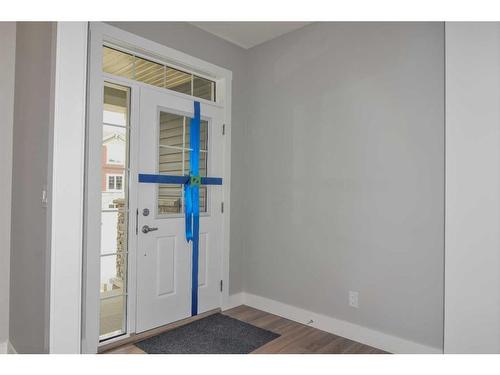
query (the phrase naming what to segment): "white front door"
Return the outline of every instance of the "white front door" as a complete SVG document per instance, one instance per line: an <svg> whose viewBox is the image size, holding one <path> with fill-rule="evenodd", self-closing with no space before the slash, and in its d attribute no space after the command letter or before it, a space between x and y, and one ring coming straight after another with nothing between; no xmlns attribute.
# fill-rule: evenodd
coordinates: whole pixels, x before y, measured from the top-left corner
<svg viewBox="0 0 500 375"><path fill-rule="evenodd" d="M162 185L150 183L139 183L138 192L137 296L136 331L141 332L191 316L191 274L192 244L186 242L185 233L183 185ZM189 119L194 116L193 99L170 93L160 89L140 87L139 147L139 173L150 174L189 175ZM201 186L200 191L200 216L198 314L221 306L220 284L222 269L222 219L221 206L222 192L220 186ZM201 105L200 156L200 176L221 177L223 172L222 108L204 101ZM145 233L141 230L146 226L158 229Z"/></svg>

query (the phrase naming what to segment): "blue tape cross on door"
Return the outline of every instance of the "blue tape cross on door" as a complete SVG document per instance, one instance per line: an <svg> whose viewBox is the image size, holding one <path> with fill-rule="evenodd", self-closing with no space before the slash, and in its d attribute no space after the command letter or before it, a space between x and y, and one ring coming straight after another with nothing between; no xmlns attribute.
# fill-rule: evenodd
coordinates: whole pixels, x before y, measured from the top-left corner
<svg viewBox="0 0 500 375"><path fill-rule="evenodd" d="M199 177L199 170L200 140L200 102L194 101L194 117L190 122L190 174L183 176L168 175L146 174L139 174L139 183L169 184L180 184L184 185L185 205L185 228L186 240L192 243L192 283L191 306L191 316L198 315L198 271L199 249L199 189L200 185L222 185L222 178L216 177Z"/></svg>

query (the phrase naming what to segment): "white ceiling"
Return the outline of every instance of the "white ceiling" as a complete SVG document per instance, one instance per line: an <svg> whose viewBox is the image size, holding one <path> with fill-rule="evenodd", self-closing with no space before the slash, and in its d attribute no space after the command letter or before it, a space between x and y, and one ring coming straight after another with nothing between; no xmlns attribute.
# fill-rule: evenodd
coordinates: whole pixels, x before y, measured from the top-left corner
<svg viewBox="0 0 500 375"><path fill-rule="evenodd" d="M311 22L189 22L192 24L206 31L226 40L246 49L250 48L302 27Z"/></svg>

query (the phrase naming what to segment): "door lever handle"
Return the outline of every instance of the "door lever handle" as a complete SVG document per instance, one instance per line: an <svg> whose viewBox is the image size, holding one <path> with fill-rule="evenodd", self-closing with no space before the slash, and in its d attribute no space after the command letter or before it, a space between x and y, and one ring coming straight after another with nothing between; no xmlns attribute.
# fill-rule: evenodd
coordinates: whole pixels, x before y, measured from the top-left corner
<svg viewBox="0 0 500 375"><path fill-rule="evenodd" d="M149 232L158 230L158 228L156 227L149 227L148 225L144 225L142 228L142 232L146 234Z"/></svg>

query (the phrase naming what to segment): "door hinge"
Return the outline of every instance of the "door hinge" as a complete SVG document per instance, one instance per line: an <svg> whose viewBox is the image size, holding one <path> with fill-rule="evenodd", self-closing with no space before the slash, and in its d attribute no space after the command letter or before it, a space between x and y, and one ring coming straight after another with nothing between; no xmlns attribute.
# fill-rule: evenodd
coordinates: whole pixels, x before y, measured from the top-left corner
<svg viewBox="0 0 500 375"><path fill-rule="evenodd" d="M225 135L225 126L227 125L223 124L222 127L222 135Z"/></svg>
<svg viewBox="0 0 500 375"><path fill-rule="evenodd" d="M223 290L223 280L220 280L220 292L224 291Z"/></svg>
<svg viewBox="0 0 500 375"><path fill-rule="evenodd" d="M136 221L135 225L136 223L135 227L136 235L138 235L138 212L139 212L137 207L136 212Z"/></svg>
<svg viewBox="0 0 500 375"><path fill-rule="evenodd" d="M221 202L221 213L224 213L224 202Z"/></svg>

